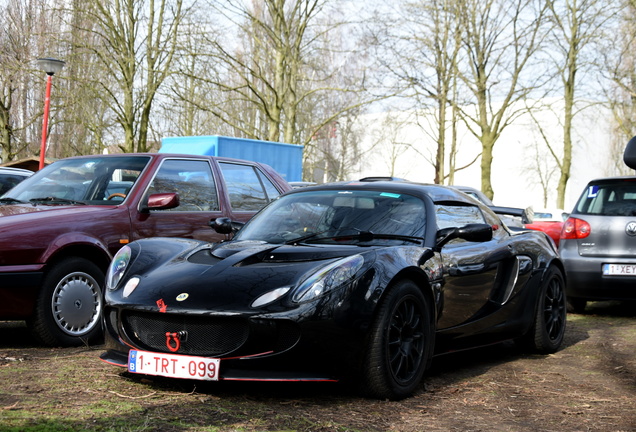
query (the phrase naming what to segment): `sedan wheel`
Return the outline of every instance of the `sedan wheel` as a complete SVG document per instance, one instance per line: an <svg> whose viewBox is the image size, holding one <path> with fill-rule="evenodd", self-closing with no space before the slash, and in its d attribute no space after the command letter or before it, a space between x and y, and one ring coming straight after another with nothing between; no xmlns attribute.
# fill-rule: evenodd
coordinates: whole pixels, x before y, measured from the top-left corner
<svg viewBox="0 0 636 432"><path fill-rule="evenodd" d="M370 331L362 373L364 374L361 384L365 393L378 398L398 399L408 396L416 389L420 382L431 354L433 336L428 305L419 288L410 281L401 281L391 288L378 307L378 313Z"/></svg>
<svg viewBox="0 0 636 432"><path fill-rule="evenodd" d="M587 302L585 299L581 298L576 298L568 297L567 302L567 311L573 313L581 314L584 313L586 306Z"/></svg>
<svg viewBox="0 0 636 432"><path fill-rule="evenodd" d="M99 281L105 280L103 273L93 262L80 258L71 258L56 264L46 276L38 300L34 316L30 323L33 334L42 343L52 346L72 346L88 342L98 336L101 332L102 290Z"/></svg>

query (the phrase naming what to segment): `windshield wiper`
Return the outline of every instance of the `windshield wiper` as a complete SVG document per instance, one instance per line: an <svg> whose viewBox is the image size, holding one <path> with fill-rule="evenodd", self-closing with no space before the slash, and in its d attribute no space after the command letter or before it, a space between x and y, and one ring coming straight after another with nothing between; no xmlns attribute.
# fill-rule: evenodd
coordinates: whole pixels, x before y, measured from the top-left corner
<svg viewBox="0 0 636 432"><path fill-rule="evenodd" d="M371 241L375 239L391 239L408 241L424 245L424 238L415 236L409 236L407 235L374 233L369 231L361 231L356 234L342 235L333 237L331 238L335 240L351 238L355 238L363 242Z"/></svg>
<svg viewBox="0 0 636 432"><path fill-rule="evenodd" d="M68 199L56 197L50 196L52 197L48 197L34 198L28 201L36 205L39 204L47 204L54 205L61 204L86 205L86 202Z"/></svg>
<svg viewBox="0 0 636 432"><path fill-rule="evenodd" d="M4 197L6 198L0 198L0 204L21 204L26 202L19 200L9 197Z"/></svg>
<svg viewBox="0 0 636 432"><path fill-rule="evenodd" d="M356 230L359 232L352 234L320 237L316 238L312 235L305 238L296 239L296 241L319 240L329 239L332 240L352 239L356 239L362 242L367 242L376 239L391 239L407 241L423 245L425 241L423 237L395 234L374 233L370 231L366 231ZM315 235L321 234L320 232Z"/></svg>
<svg viewBox="0 0 636 432"><path fill-rule="evenodd" d="M317 237L324 233L330 231L328 230L324 230L326 231L315 232L317 233L312 233L299 237L285 241L284 244L297 244L301 242L316 238ZM328 237L320 237L323 238L330 238Z"/></svg>

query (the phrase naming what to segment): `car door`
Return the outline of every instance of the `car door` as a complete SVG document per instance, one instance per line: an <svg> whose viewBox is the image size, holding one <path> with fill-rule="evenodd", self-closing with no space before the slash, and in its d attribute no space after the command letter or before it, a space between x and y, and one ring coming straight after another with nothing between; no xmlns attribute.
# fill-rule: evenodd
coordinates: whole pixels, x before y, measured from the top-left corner
<svg viewBox="0 0 636 432"><path fill-rule="evenodd" d="M245 222L251 218L254 214L271 201L281 194L272 181L256 166L249 164L235 162L221 161L219 165L227 193L230 209L232 219L238 221Z"/></svg>
<svg viewBox="0 0 636 432"><path fill-rule="evenodd" d="M133 221L133 228L137 238L158 237L183 237L216 242L224 239L225 235L218 234L208 225L211 220L225 215L221 207L219 196L218 182L214 175L210 159L195 159L175 158L164 160L145 191L143 203L151 194L168 193L177 193L179 197L179 205L173 208L165 209L152 209L140 212L136 216Z"/></svg>
<svg viewBox="0 0 636 432"><path fill-rule="evenodd" d="M438 329L445 329L470 323L485 315L497 283L502 284L501 279L516 261L508 245L510 236L498 222L486 217L480 207L471 205L446 203L436 205L436 214L438 229L463 226L472 223L487 223L493 226L493 238L487 242L471 242L460 239L452 240L442 248L441 253L445 283L442 288L443 302L443 309L438 321Z"/></svg>

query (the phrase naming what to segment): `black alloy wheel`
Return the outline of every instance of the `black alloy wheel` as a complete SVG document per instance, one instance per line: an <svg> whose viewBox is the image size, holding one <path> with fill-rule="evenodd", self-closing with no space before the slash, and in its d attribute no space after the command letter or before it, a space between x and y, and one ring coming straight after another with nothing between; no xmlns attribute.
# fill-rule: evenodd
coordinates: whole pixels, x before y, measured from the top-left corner
<svg viewBox="0 0 636 432"><path fill-rule="evenodd" d="M431 316L428 303L421 291L412 281L404 280L395 284L385 296L378 307L378 312L370 331L367 346L367 350L362 372L364 374L361 384L364 393L370 396L395 400L409 396L418 387L430 357L434 337L432 331Z"/></svg>
<svg viewBox="0 0 636 432"><path fill-rule="evenodd" d="M539 294L534 325L528 336L527 341L528 348L539 353L547 354L556 352L562 343L565 334L567 306L566 307L565 285L562 273L558 268L551 266L546 272L541 286L541 290Z"/></svg>

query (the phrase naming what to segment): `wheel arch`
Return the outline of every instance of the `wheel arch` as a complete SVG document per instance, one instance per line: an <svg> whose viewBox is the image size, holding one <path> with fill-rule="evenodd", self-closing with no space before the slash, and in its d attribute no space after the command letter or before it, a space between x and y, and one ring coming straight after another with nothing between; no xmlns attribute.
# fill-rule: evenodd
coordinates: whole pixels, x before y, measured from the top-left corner
<svg viewBox="0 0 636 432"><path fill-rule="evenodd" d="M414 283L420 290L428 302L431 314L431 318L434 322L435 320L437 308L435 307L436 303L436 297L434 292L433 285L429 280L425 272L418 268L412 267L403 269L395 275L387 285L380 300L384 297L390 288L398 282L404 280L408 280Z"/></svg>
<svg viewBox="0 0 636 432"><path fill-rule="evenodd" d="M66 259L74 257L78 257L86 259L92 262L100 268L105 273L112 258L105 250L93 244L71 244L57 250L48 258L45 268L45 272L48 272L56 264Z"/></svg>
<svg viewBox="0 0 636 432"><path fill-rule="evenodd" d="M550 268L550 267L554 266L560 270L562 278L563 278L565 284L567 285L566 274L565 267L561 260L556 258L546 264L544 275L545 275Z"/></svg>

